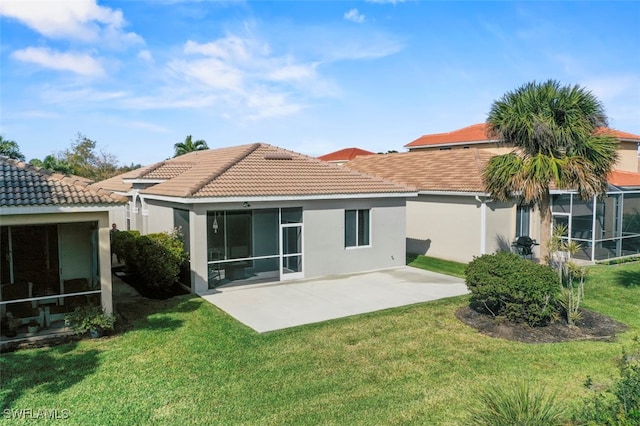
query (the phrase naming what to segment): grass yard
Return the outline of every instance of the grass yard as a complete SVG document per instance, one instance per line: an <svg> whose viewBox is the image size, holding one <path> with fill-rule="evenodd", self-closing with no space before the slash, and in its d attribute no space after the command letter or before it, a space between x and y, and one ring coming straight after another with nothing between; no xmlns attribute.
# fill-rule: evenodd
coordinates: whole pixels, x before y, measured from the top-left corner
<svg viewBox="0 0 640 426"><path fill-rule="evenodd" d="M186 425L271 424L422 424L445 425L468 424L467 409L477 403L478 392L488 385L508 385L524 379L558 393L558 398L573 409L588 392L582 384L589 375L595 384L608 384L616 373L616 360L624 347L636 347L640 329L640 263L593 267L586 288L586 307L608 314L631 327L613 343L590 341L533 345L489 338L462 324L454 316L454 311L467 302L467 297L457 297L259 335L197 297L181 296L165 301L150 301L139 306L140 316L133 330L112 338L77 342L54 347L19 351L0 356L1 385L0 398L4 409L69 410L65 424L119 425L174 424Z"/></svg>

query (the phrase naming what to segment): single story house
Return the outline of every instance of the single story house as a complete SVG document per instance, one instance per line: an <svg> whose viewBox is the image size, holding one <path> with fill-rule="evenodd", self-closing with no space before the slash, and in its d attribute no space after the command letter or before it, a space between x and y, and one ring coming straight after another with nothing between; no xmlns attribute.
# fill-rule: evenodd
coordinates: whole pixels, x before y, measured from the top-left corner
<svg viewBox="0 0 640 426"><path fill-rule="evenodd" d="M511 148L503 146L487 137L485 124L477 124L457 131L424 136L406 145L411 152L396 154L389 154L355 158L344 166L358 171L417 188L419 196L407 201L407 251L464 262L470 261L474 256L512 248L513 243L520 235L540 240L540 224L539 213L534 206L520 205L516 199L509 203L497 202L485 191L481 173L489 159L494 155L510 152ZM640 137L626 132L613 131L620 141L620 159L609 178L610 187L605 199L580 200L575 191L552 190L552 211L554 224L563 224L569 229L566 238L577 241L583 249L575 257L593 261L640 253L640 175L637 171L637 147Z"/></svg>
<svg viewBox="0 0 640 426"><path fill-rule="evenodd" d="M12 317L23 325L36 321L40 328L50 330L61 325L64 314L79 302L99 302L108 313L113 312L109 231L109 208L126 204L126 198L102 191L89 188L90 181L83 178L58 174L12 159L0 156L0 283L0 316L3 320L6 334L7 317Z"/></svg>
<svg viewBox="0 0 640 426"><path fill-rule="evenodd" d="M128 197L130 206L126 211L126 229L135 229L144 234L167 231L180 227L190 256L191 290L201 294L221 285L273 281L350 273L402 266L405 262L405 207L407 197L417 196L414 189L263 143L192 152L94 184L93 188L116 191Z"/></svg>

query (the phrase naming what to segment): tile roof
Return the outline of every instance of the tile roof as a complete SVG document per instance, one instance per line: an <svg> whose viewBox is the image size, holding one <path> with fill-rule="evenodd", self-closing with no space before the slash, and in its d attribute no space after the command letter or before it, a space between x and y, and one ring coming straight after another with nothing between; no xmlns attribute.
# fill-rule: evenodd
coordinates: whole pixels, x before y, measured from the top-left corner
<svg viewBox="0 0 640 426"><path fill-rule="evenodd" d="M640 187L640 173L629 172L629 171L614 170L609 174L608 178L608 182L613 185L620 187Z"/></svg>
<svg viewBox="0 0 640 426"><path fill-rule="evenodd" d="M374 155L375 153L369 151L354 147L350 148L347 148L332 152L318 157L318 159L325 161L349 161L353 159L358 156L367 155Z"/></svg>
<svg viewBox="0 0 640 426"><path fill-rule="evenodd" d="M412 186L417 188L421 191L474 192L485 192L482 177L483 168L494 154L474 148L457 150L417 151L404 153L384 154L356 158L343 166L351 169L381 177L398 183Z"/></svg>
<svg viewBox="0 0 640 426"><path fill-rule="evenodd" d="M0 207L29 206L64 206L117 204L127 202L126 198L115 195L110 192L89 188L90 180L75 176L67 176L34 166L26 163L0 156Z"/></svg>
<svg viewBox="0 0 640 426"><path fill-rule="evenodd" d="M411 188L351 170L291 151L266 144L256 143L225 148L196 151L122 175L116 178L141 181L157 179L161 176L165 176L165 180L139 192L146 194L152 194L161 196L198 198L209 197L295 196L390 193L410 193L415 191ZM112 179L100 182L93 186L112 189L121 184Z"/></svg>
<svg viewBox="0 0 640 426"><path fill-rule="evenodd" d="M495 142L495 139L490 139L487 135L487 123L480 123L450 132L424 135L417 139L405 145L405 147L412 148L430 146L480 143ZM624 132L614 129L603 129L602 131L607 131L615 137L622 140L631 140L640 142L640 135Z"/></svg>

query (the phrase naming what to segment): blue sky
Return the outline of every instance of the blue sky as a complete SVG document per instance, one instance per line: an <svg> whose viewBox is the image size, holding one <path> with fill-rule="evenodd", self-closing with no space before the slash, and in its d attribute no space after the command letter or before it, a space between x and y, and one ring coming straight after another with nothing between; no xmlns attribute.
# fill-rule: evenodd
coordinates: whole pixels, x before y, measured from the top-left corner
<svg viewBox="0 0 640 426"><path fill-rule="evenodd" d="M148 164L172 157L173 145L189 135L206 141L211 148L258 142L263 142L315 156L354 145L372 151L403 150L403 145L424 134L449 131L484 121L493 101L527 82L551 79L588 88L604 103L612 127L640 135L640 2L600 1L596 2L424 1L189 1L3 0L0 4L0 135L18 142L28 161L68 148L79 132L98 142L98 148L116 155L121 164Z"/></svg>

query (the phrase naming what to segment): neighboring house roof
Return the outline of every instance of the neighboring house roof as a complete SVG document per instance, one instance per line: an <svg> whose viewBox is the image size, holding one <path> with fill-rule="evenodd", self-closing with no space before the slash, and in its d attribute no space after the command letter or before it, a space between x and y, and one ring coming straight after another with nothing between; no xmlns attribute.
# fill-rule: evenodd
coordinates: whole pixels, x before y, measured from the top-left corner
<svg viewBox="0 0 640 426"><path fill-rule="evenodd" d="M352 160L358 156L369 155L375 155L375 153L369 151L354 147L350 148L347 148L332 152L318 157L318 159L324 161L333 162L348 161Z"/></svg>
<svg viewBox="0 0 640 426"><path fill-rule="evenodd" d="M385 178L399 183L416 187L420 191L469 192L485 193L482 177L483 168L494 154L473 148L472 149L439 151L417 151L404 153L382 154L373 156L359 157L347 163L344 167Z"/></svg>
<svg viewBox="0 0 640 426"><path fill-rule="evenodd" d="M414 147L433 146L459 144L478 143L485 143L492 140L486 134L486 123L480 123L450 132L430 134L424 135L417 139L405 145L405 147Z"/></svg>
<svg viewBox="0 0 640 426"><path fill-rule="evenodd" d="M636 188L636 187L640 188L640 173L629 172L629 171L614 170L609 174L608 178L608 182L613 185L626 188L631 187Z"/></svg>
<svg viewBox="0 0 640 426"><path fill-rule="evenodd" d="M64 206L118 204L126 202L126 198L114 194L108 191L96 190L89 187L90 181L84 178L76 176L67 176L34 166L26 163L0 156L0 207Z"/></svg>
<svg viewBox="0 0 640 426"><path fill-rule="evenodd" d="M313 196L350 194L409 193L416 192L412 188L351 170L307 156L266 144L257 143L225 148L196 151L118 176L126 184L150 182L154 185L140 191L143 194L172 197L195 198L292 196ZM123 184L113 178L93 185L103 188L111 189L122 188Z"/></svg>
<svg viewBox="0 0 640 426"><path fill-rule="evenodd" d="M494 142L498 142L498 140L489 138L487 134L487 123L480 123L450 132L424 135L404 146L408 148L443 146L466 144ZM613 129L602 129L601 131L606 131L620 140L640 142L640 135L638 135Z"/></svg>

